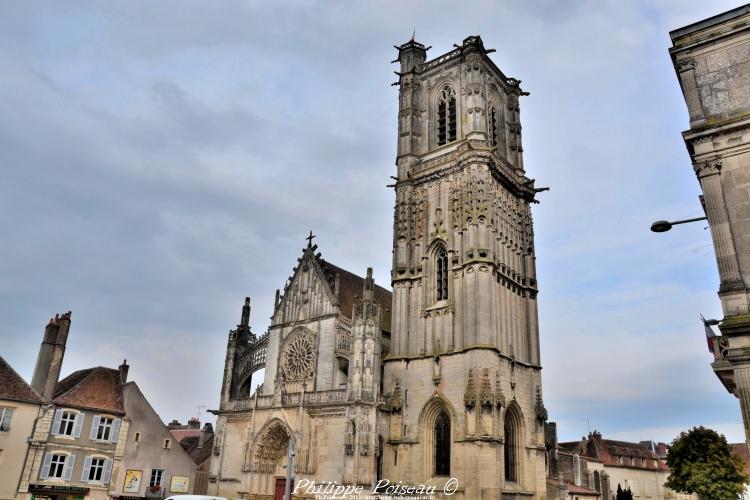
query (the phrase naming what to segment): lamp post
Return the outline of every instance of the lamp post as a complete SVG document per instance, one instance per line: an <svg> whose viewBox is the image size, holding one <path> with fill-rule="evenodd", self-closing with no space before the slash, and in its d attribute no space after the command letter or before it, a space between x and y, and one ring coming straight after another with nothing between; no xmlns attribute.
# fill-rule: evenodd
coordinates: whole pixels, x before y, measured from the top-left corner
<svg viewBox="0 0 750 500"><path fill-rule="evenodd" d="M284 496L284 500L291 500L291 489L292 473L293 461L295 454L293 451L293 443L290 435L288 443L287 458L287 466L285 488Z"/></svg>
<svg viewBox="0 0 750 500"><path fill-rule="evenodd" d="M675 221L666 221L662 220L656 221L651 225L651 231L659 233L669 231L673 225L681 224L703 220L707 220L707 217L701 217L681 220Z"/></svg>

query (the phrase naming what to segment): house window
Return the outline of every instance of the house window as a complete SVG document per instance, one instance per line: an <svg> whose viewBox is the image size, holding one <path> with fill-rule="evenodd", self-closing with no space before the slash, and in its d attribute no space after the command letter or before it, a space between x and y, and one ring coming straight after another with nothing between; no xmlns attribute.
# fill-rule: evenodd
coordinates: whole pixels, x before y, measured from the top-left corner
<svg viewBox="0 0 750 500"><path fill-rule="evenodd" d="M109 441L110 439L113 422L113 418L109 417L100 417L99 423L96 434L96 440Z"/></svg>
<svg viewBox="0 0 750 500"><path fill-rule="evenodd" d="M11 422L14 411L14 408L0 407L0 431L6 432L10 431Z"/></svg>
<svg viewBox="0 0 750 500"><path fill-rule="evenodd" d="M164 448L167 449L171 447L171 440L169 439L165 439L164 442Z"/></svg>
<svg viewBox="0 0 750 500"><path fill-rule="evenodd" d="M140 432L135 432L134 437L134 442L139 442L140 440Z"/></svg>
<svg viewBox="0 0 750 500"><path fill-rule="evenodd" d="M106 459L96 457L92 458L88 476L88 481L101 481L103 475L104 467Z"/></svg>
<svg viewBox="0 0 750 500"><path fill-rule="evenodd" d="M77 413L72 411L63 411L62 414L59 427L58 426L57 434L62 435L66 435L68 436L73 435Z"/></svg>
<svg viewBox="0 0 750 500"><path fill-rule="evenodd" d="M442 247L438 251L436 257L436 297L438 301L448 299L448 258L446 249Z"/></svg>
<svg viewBox="0 0 750 500"><path fill-rule="evenodd" d="M442 145L456 140L456 132L457 126L456 121L456 100L454 90L449 86L445 86L441 92L438 106L437 129L437 144Z"/></svg>
<svg viewBox="0 0 750 500"><path fill-rule="evenodd" d="M48 478L63 478L64 468L65 470L65 464L68 456L63 454L53 454L51 460L48 471Z"/></svg>
<svg viewBox="0 0 750 500"><path fill-rule="evenodd" d="M164 469L152 469L150 478L149 487L161 487L164 473Z"/></svg>
<svg viewBox="0 0 750 500"><path fill-rule="evenodd" d="M451 438L450 419L445 411L441 411L435 420L434 431L435 453L435 476L450 476L450 456Z"/></svg>

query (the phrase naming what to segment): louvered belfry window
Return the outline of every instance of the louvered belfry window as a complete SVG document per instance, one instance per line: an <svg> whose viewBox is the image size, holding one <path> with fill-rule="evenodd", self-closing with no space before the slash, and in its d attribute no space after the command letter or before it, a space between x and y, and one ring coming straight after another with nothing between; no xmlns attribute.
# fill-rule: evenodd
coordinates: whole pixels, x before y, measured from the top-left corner
<svg viewBox="0 0 750 500"><path fill-rule="evenodd" d="M437 129L437 144L442 145L456 140L457 121L456 116L456 99L454 90L449 86L445 86L441 92L438 106Z"/></svg>
<svg viewBox="0 0 750 500"><path fill-rule="evenodd" d="M498 146L498 130L497 115L496 108L492 107L490 110L490 140L492 146Z"/></svg>
<svg viewBox="0 0 750 500"><path fill-rule="evenodd" d="M441 411L436 419L434 428L435 458L435 476L450 476L450 454L451 440L450 419L445 411Z"/></svg>
<svg viewBox="0 0 750 500"><path fill-rule="evenodd" d="M436 260L436 299L439 301L448 299L448 257L445 248L440 248L437 253Z"/></svg>

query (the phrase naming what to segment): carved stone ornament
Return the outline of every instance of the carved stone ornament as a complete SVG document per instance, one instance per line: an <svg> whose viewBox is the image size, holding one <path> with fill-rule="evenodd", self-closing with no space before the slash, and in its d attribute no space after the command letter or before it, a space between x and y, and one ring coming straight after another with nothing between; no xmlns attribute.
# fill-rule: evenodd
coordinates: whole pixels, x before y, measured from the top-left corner
<svg viewBox="0 0 750 500"><path fill-rule="evenodd" d="M388 404L391 410L392 411L397 413L401 411L402 407L402 398L400 385L397 381L393 392L388 399Z"/></svg>
<svg viewBox="0 0 750 500"><path fill-rule="evenodd" d="M315 367L315 347L311 335L305 332L301 332L296 334L286 345L281 363L282 370L285 381L301 381L309 379L313 376Z"/></svg>
<svg viewBox="0 0 750 500"><path fill-rule="evenodd" d="M537 386L535 410L537 418L543 422L548 420L548 413L544 405L542 398L541 392L541 388Z"/></svg>
<svg viewBox="0 0 750 500"><path fill-rule="evenodd" d="M473 370L470 370L468 376L467 383L464 396L464 404L466 408L471 409L475 406L477 401L476 390L473 377Z"/></svg>
<svg viewBox="0 0 750 500"><path fill-rule="evenodd" d="M493 399L493 395L491 385L489 380L488 369L485 368L483 371L480 393L479 394L479 401L481 406L486 407L492 407L494 402Z"/></svg>
<svg viewBox="0 0 750 500"><path fill-rule="evenodd" d="M722 165L722 160L718 158L716 159L708 160L700 162L694 164L694 170L696 174L699 178L717 174L720 172Z"/></svg>
<svg viewBox="0 0 750 500"><path fill-rule="evenodd" d="M676 65L678 72L684 72L695 68L695 60L691 58L687 58L685 59L677 60Z"/></svg>
<svg viewBox="0 0 750 500"><path fill-rule="evenodd" d="M506 403L505 397L501 387L501 380L499 374L498 374L496 382L495 403L498 408L504 407Z"/></svg>

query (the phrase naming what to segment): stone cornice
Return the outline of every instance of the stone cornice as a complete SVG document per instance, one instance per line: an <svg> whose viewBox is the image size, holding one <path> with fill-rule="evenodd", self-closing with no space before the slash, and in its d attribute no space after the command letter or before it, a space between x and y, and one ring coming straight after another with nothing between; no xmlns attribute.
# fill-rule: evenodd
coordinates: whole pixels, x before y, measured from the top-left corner
<svg viewBox="0 0 750 500"><path fill-rule="evenodd" d="M466 346L462 349L451 351L443 351L436 354L441 357L447 357L461 354L475 350L487 350L494 351L500 358L509 362L515 362L515 364L523 367L542 370L542 366L531 363L524 362L513 358L501 352L498 347L491 345L475 344L477 345ZM430 353L419 355L389 355L383 358L383 362L406 361L418 360L422 359L427 360L434 360L436 353Z"/></svg>

